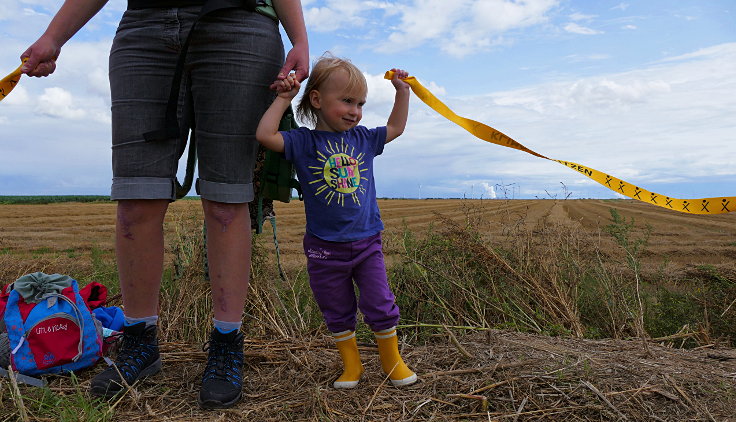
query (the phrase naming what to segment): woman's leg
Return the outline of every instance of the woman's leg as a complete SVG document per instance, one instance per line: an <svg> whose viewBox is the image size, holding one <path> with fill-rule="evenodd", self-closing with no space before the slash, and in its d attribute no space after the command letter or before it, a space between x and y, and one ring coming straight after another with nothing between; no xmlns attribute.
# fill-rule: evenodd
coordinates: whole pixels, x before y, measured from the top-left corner
<svg viewBox="0 0 736 422"><path fill-rule="evenodd" d="M125 316L133 318L139 318L158 315L158 302L163 266L164 244L163 227L164 217L169 204L169 200L119 200L117 208L117 216L115 246L119 278Z"/></svg>
<svg viewBox="0 0 736 422"><path fill-rule="evenodd" d="M163 222L169 200L119 200L117 208L117 216L115 242L120 286L126 319L126 324L123 328L123 336L114 366L110 366L91 380L91 393L96 396L110 398L140 379L157 373L161 367L155 321L158 314L158 299L162 273L164 248L163 239ZM128 324L130 318L136 319L140 322Z"/></svg>
<svg viewBox="0 0 736 422"><path fill-rule="evenodd" d="M278 24L267 17L241 9L230 9L203 17L191 39L187 59L198 159L197 192L202 199L208 233L207 244L215 323L208 344L208 357L199 397L200 406L207 408L226 408L238 403L242 395L243 363L243 334L236 328L241 320L249 282L251 250L251 233L248 203L254 200L253 171L258 145L254 135L260 118L272 101L274 93L268 89L283 62L283 49Z"/></svg>
<svg viewBox="0 0 736 422"><path fill-rule="evenodd" d="M215 326L210 335L210 340L207 344L208 358L202 381L199 398L200 406L204 408L227 408L238 402L242 396L244 355L243 351L244 335L239 329L249 285L251 248L251 233L248 203L223 203L202 199L207 229L207 251Z"/></svg>
<svg viewBox="0 0 736 422"><path fill-rule="evenodd" d="M176 61L176 51L168 44L177 40L168 33L168 21L173 18L170 10L156 9L125 11L118 28L111 50L109 63L112 119L112 157L113 179L111 199L118 201L115 239L116 255L126 323L114 364L95 376L91 382L91 393L96 396L111 397L143 378L159 371L161 367L158 346L156 323L164 254L163 221L169 202L173 198L174 184L180 139L170 139L154 142L145 142L143 134L161 127L173 71Z"/></svg>
<svg viewBox="0 0 736 422"><path fill-rule="evenodd" d="M251 233L248 203L232 204L216 202L203 199L202 201L207 229L207 253L213 305L214 318L221 321L232 322L241 320L249 285L251 250Z"/></svg>

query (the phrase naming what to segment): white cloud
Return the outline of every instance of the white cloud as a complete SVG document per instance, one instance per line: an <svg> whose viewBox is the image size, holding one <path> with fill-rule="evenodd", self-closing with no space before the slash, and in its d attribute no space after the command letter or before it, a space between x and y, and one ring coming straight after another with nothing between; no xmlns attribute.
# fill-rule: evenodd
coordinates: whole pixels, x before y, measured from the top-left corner
<svg viewBox="0 0 736 422"><path fill-rule="evenodd" d="M490 184L486 182L482 182L481 181L480 186L483 191L483 197L489 199L494 199L498 196L496 196L495 186Z"/></svg>
<svg viewBox="0 0 736 422"><path fill-rule="evenodd" d="M442 0L414 0L412 4L401 7L400 31L395 31L389 35L389 43L383 48L397 50L409 49L422 44L428 40L436 39L451 31L457 22L461 19L464 8L468 6L469 1L465 0L454 2L449 2Z"/></svg>
<svg viewBox="0 0 736 422"><path fill-rule="evenodd" d="M571 22L564 26L565 31L572 33L584 35L591 35L602 34L603 32L579 25L573 22Z"/></svg>
<svg viewBox="0 0 736 422"><path fill-rule="evenodd" d="M49 16L49 14L47 13L39 12L33 9L29 8L24 8L23 11L23 15L26 16L39 16L37 15L44 16Z"/></svg>
<svg viewBox="0 0 736 422"><path fill-rule="evenodd" d="M449 38L440 38L442 49L454 56L461 57L480 51L487 51L492 47L503 42L499 35L515 29L523 28L543 23L548 20L546 13L558 2L549 0L538 0L522 2L515 2L504 0L474 0L469 10L470 14L462 17L462 21L454 23L454 29Z"/></svg>
<svg viewBox="0 0 736 422"><path fill-rule="evenodd" d="M71 93L63 88L58 87L46 88L43 93L39 98L36 110L41 113L49 116L67 119L80 119L86 116L86 112L84 110L74 106L74 101Z"/></svg>
<svg viewBox="0 0 736 422"><path fill-rule="evenodd" d="M593 61L606 60L612 57L608 54L602 54L595 54L581 55L577 54L566 56L566 57L570 62L574 63L588 61Z"/></svg>
<svg viewBox="0 0 736 422"><path fill-rule="evenodd" d="M495 45L504 42L500 35L509 31L547 22L547 13L558 4L560 0L527 0L523 1L501 0L460 0L449 2L445 0L414 0L402 4L396 3L328 0L321 6L305 5L305 18L311 31L326 32L344 28L360 28L369 25L386 25L386 16L398 15L398 24L390 29L385 41L378 42L374 47L377 51L388 52L404 51L433 42L443 51L454 56L461 57L480 51L486 51Z"/></svg>
<svg viewBox="0 0 736 422"><path fill-rule="evenodd" d="M513 29L527 27L547 21L546 13L550 11L559 2L550 0L533 0L520 2L504 0L478 0L473 2L471 13L472 21L479 24L484 23L488 25L490 30L497 32L503 32Z"/></svg>
<svg viewBox="0 0 736 422"><path fill-rule="evenodd" d="M391 4L386 2L372 1L346 0L326 0L323 6L313 6L313 2L303 2L304 16L306 25L311 31L320 32L331 32L341 28L364 27L368 21L367 14L373 11L381 11L395 7Z"/></svg>
<svg viewBox="0 0 736 422"><path fill-rule="evenodd" d="M604 114L616 110L628 109L633 103L643 102L653 99L657 94L669 92L670 88L669 84L661 80L626 78L619 76L619 80L615 80L604 77L587 78L572 82L545 85L543 93L534 88L502 94L495 99L497 104L507 106L520 106L541 114L550 114L572 116L594 114Z"/></svg>
<svg viewBox="0 0 736 422"><path fill-rule="evenodd" d="M569 18L574 21L589 20L593 19L594 18L598 16L594 15L588 15L576 12L570 15Z"/></svg>

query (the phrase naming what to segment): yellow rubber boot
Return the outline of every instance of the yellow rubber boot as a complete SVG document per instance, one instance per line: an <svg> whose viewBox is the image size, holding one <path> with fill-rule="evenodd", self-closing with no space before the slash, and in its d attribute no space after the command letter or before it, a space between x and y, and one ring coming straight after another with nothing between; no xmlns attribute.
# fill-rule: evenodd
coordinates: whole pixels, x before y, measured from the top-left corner
<svg viewBox="0 0 736 422"><path fill-rule="evenodd" d="M337 347L343 362L344 370L341 376L333 383L333 387L337 389L348 389L353 388L357 385L364 370L360 358L354 331L345 331L340 333L333 333Z"/></svg>
<svg viewBox="0 0 736 422"><path fill-rule="evenodd" d="M398 346L398 340L395 326L390 329L374 332L378 346L382 369L389 377L393 385L398 387L412 384L417 381L417 377L415 373L411 371L403 361L399 353Z"/></svg>

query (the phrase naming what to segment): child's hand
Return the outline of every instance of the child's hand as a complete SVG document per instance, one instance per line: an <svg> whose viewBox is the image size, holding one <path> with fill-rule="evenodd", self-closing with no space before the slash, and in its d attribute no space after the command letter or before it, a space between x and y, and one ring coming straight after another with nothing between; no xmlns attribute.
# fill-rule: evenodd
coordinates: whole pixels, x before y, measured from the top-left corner
<svg viewBox="0 0 736 422"><path fill-rule="evenodd" d="M300 87L300 82L296 78L294 73L290 73L285 79L275 81L274 84L279 97L286 99L290 101L298 94Z"/></svg>
<svg viewBox="0 0 736 422"><path fill-rule="evenodd" d="M402 69L394 69L396 68L390 70L394 73L391 81L397 91L400 90L407 90L410 88L408 84L401 80L409 76L408 72Z"/></svg>

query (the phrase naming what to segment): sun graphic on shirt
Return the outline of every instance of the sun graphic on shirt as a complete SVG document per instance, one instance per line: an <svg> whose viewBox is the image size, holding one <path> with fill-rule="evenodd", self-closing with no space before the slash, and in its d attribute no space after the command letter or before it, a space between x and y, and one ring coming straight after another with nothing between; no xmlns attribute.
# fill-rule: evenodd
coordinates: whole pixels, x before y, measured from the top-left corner
<svg viewBox="0 0 736 422"><path fill-rule="evenodd" d="M343 207L347 196L356 204L360 205L358 193L365 194L365 185L360 182L368 180L361 176L365 154L361 152L355 157L355 147L347 144L341 139L339 143L328 140L322 151L317 150L318 160L323 166L309 166L309 168L316 177L310 184L318 184L316 191L317 196L324 195L328 205L334 200Z"/></svg>

